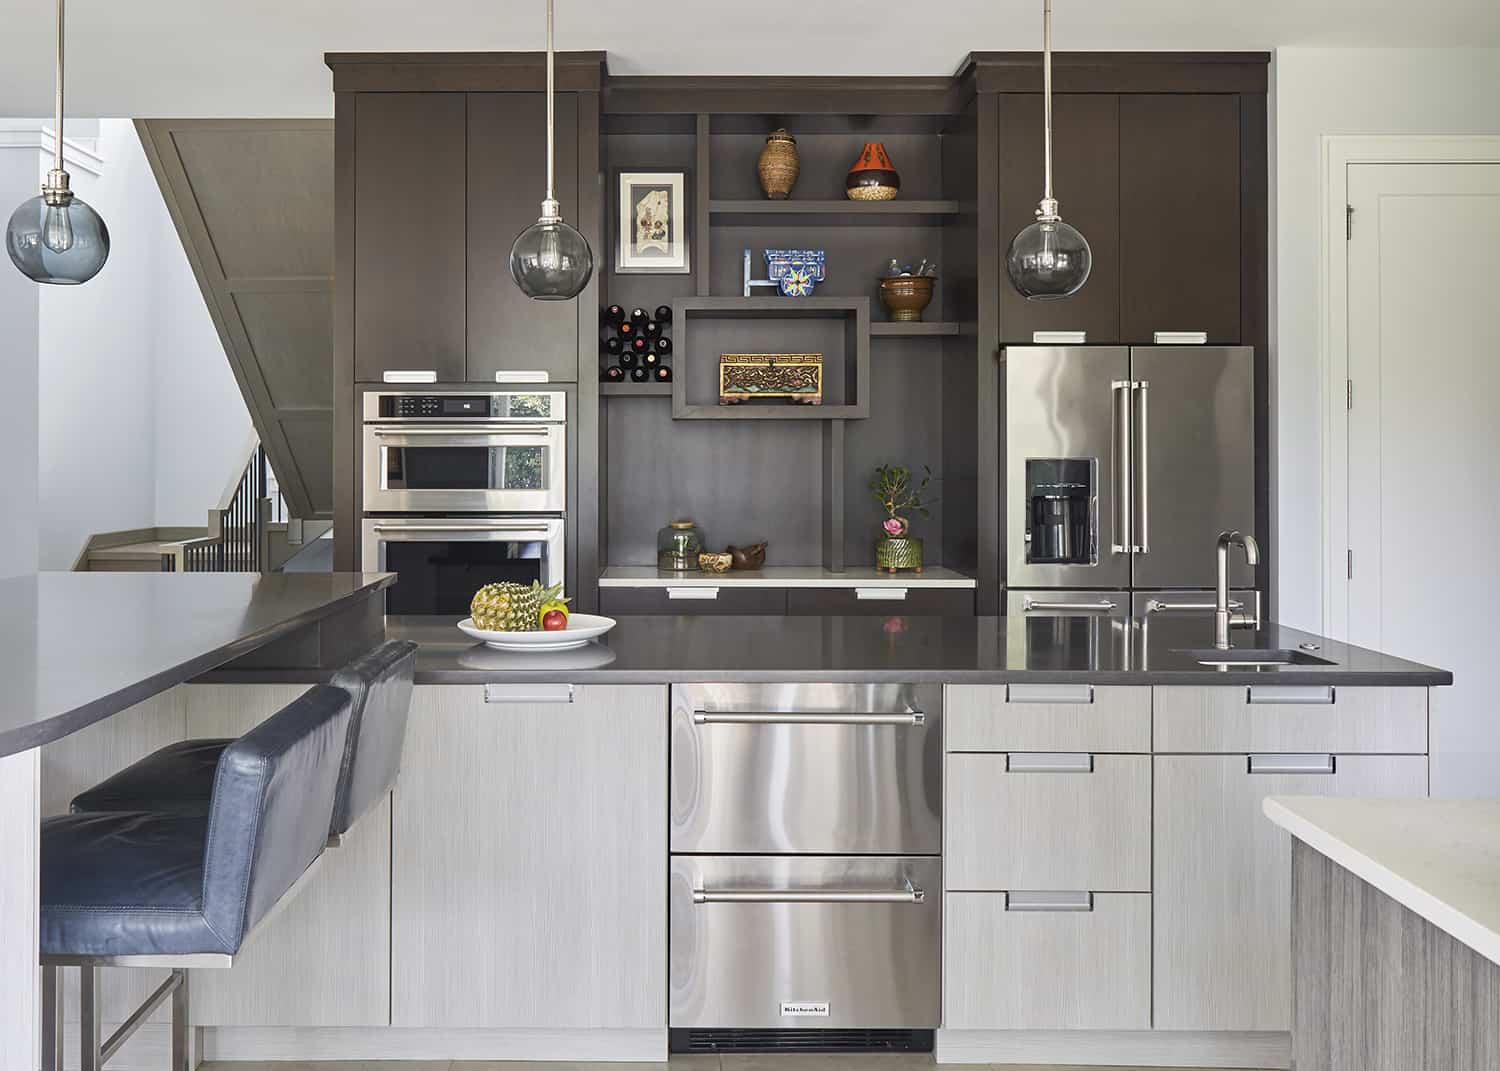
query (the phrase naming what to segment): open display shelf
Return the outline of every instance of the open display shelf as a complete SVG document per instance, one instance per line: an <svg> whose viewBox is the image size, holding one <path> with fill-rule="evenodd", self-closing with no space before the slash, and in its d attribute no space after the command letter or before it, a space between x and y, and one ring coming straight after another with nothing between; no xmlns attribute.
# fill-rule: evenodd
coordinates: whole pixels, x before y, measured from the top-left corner
<svg viewBox="0 0 1500 1071"><path fill-rule="evenodd" d="M931 226L943 224L945 218L958 215L959 206L957 201L897 199L891 201L809 200L712 200L709 204L709 214L714 223L726 225L783 226L790 224Z"/></svg>

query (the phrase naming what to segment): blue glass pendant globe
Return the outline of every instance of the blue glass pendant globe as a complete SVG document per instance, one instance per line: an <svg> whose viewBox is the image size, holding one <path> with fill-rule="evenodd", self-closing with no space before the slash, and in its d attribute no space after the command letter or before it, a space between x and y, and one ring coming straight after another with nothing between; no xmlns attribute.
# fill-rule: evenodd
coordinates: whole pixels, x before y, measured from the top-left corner
<svg viewBox="0 0 1500 1071"><path fill-rule="evenodd" d="M6 248L12 261L21 272L36 282L48 284L76 285L89 281L103 268L111 248L108 230L101 216L76 196L64 205L48 205L41 195L21 204L11 216L6 233Z"/></svg>
<svg viewBox="0 0 1500 1071"><path fill-rule="evenodd" d="M1087 280L1092 266L1091 248L1081 233L1060 219L1052 218L1038 220L1020 231L1011 242L1007 255L1007 269L1017 290L1030 300L1046 300L1067 297L1081 289Z"/></svg>
<svg viewBox="0 0 1500 1071"><path fill-rule="evenodd" d="M514 243L510 260L511 271L519 288L531 298L541 300L564 300L576 297L588 283L593 269L593 257L588 242L577 229L557 218L545 218L521 232Z"/></svg>

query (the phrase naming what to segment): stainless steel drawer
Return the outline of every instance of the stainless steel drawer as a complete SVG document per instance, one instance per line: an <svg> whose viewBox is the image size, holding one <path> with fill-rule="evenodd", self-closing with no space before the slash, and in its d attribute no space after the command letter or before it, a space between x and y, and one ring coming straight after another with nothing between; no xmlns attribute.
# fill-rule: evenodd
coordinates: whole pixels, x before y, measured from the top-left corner
<svg viewBox="0 0 1500 1071"><path fill-rule="evenodd" d="M938 858L773 857L769 858L673 856L670 873L670 940L669 1025L675 1028L935 1028L941 1012L941 867Z"/></svg>
<svg viewBox="0 0 1500 1071"><path fill-rule="evenodd" d="M672 687L670 847L674 853L937 854L941 851L942 690L940 685L785 684L781 685L705 684Z"/></svg>

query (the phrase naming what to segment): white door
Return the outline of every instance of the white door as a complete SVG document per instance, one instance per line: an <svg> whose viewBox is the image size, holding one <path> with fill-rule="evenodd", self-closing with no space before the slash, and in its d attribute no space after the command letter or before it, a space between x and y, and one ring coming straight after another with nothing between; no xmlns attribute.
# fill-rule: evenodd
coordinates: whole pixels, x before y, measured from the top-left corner
<svg viewBox="0 0 1500 1071"><path fill-rule="evenodd" d="M1500 796L1500 660L1494 653L1500 590L1500 337L1500 164L1466 164L1359 164L1348 167L1348 191L1353 213L1348 252L1348 360L1353 392L1348 428L1348 520L1352 562L1346 634L1351 642L1453 670L1455 687L1433 689L1431 705L1432 794Z"/></svg>

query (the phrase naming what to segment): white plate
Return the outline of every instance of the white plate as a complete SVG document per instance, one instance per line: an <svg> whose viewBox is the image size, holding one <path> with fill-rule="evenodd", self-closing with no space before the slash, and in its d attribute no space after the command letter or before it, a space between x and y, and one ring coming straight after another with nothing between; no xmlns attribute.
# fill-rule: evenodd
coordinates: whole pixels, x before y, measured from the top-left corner
<svg viewBox="0 0 1500 1071"><path fill-rule="evenodd" d="M569 614L567 629L549 632L544 630L520 632L487 631L476 628L471 617L458 622L457 627L467 635L496 650L519 652L537 652L575 650L584 646L590 641L610 631L617 624L614 619L606 616L578 613Z"/></svg>

